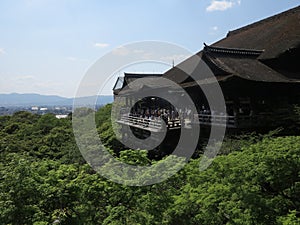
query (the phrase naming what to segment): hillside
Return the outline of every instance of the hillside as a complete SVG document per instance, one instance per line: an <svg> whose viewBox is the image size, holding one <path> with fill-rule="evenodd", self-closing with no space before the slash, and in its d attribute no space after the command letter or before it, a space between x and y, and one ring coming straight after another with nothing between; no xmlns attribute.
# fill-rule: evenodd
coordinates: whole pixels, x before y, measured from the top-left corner
<svg viewBox="0 0 300 225"><path fill-rule="evenodd" d="M101 224L106 225L137 224L188 225L218 225L222 224L231 225L295 225L300 224L299 212L300 206L299 196L300 192L300 136L281 137L246 135L225 141L222 148L224 153L217 156L209 168L203 171L198 170L202 158L193 159L180 171L165 181L149 186L127 186L112 182L95 172L83 159L74 139L71 117L57 120L53 114L38 115L27 112L18 112L11 116L0 116L0 224L9 224L16 225L25 224L44 225L48 224L75 225L88 225ZM105 105L96 114L97 128L104 144L114 150L118 148L116 139L109 121L111 105ZM142 150L122 150L115 157L119 160L132 165L143 166L157 165L162 171L172 170L173 166L163 166L162 161L152 161L147 157L148 151ZM98 145L90 141L91 137L86 133L85 138L91 144L89 150L98 159ZM152 179L161 174L146 170L140 174L141 178ZM108 162L100 169L107 170L118 175L118 170L111 170ZM132 174L124 170L124 179L131 179ZM173 155L174 162L180 163L180 158Z"/></svg>

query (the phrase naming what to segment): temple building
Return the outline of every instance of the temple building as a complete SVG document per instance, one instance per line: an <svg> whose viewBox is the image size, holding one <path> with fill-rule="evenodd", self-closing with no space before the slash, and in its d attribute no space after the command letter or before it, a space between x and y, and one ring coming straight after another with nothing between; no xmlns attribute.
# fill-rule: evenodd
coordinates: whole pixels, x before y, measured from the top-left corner
<svg viewBox="0 0 300 225"><path fill-rule="evenodd" d="M132 74L126 73L124 77L119 77L114 88L114 97L119 97L120 90L124 89L133 80L144 77L161 77L169 79L175 82L189 94L196 106L197 112L189 111L185 112L185 119L179 111L184 109L175 108L162 99L152 96L145 98L131 110L131 114L124 117L120 121L138 128L153 131L160 129L158 124L149 127L150 121L146 127L139 118L146 116L150 120L157 116L162 117L164 113L169 129L174 129L188 123L199 123L204 126L219 125L226 125L228 129L243 129L247 130L266 129L271 129L286 125L293 114L295 105L300 104L300 6L290 10L230 32L225 38L211 45L204 44L201 51L169 70L163 74ZM215 112L211 109L202 90L199 86L199 82L210 86L210 82L218 82L224 95L226 109L226 113ZM216 79L211 81L204 74L200 74L203 80L195 80L179 68L192 63L195 56L199 57L204 64L212 72ZM206 71L202 62L195 66L195 73ZM130 90L126 91L124 97L128 93L128 101L130 101ZM159 88L164 89L163 85Z"/></svg>

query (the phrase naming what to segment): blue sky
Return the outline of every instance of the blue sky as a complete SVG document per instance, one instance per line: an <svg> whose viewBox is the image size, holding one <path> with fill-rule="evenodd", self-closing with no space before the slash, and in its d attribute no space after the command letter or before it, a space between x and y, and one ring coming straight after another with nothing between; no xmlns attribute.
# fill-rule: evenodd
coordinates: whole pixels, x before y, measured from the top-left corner
<svg viewBox="0 0 300 225"><path fill-rule="evenodd" d="M194 53L203 48L203 42L210 44L226 36L227 32L299 5L299 0L286 0L282 1L266 0L156 0L149 1L143 0L85 0L0 0L0 27L1 31L0 40L0 93L8 93L12 92L50 94L72 97L75 93L80 81L88 69L97 59L119 46L133 42L147 40L155 40L169 42L182 46ZM104 94L111 94L108 87Z"/></svg>

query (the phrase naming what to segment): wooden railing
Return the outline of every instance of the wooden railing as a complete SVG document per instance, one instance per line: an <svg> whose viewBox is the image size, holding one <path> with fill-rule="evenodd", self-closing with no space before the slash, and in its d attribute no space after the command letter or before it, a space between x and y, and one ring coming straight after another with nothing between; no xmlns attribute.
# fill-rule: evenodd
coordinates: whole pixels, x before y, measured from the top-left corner
<svg viewBox="0 0 300 225"><path fill-rule="evenodd" d="M134 116L128 115L122 115L117 122L120 123L146 130L158 132L164 128L169 129L177 129L183 126L190 129L192 124L198 124L208 126L214 125L215 126L225 126L229 128L247 128L260 127L267 126L265 125L271 121L267 120L271 117L270 116L262 115L254 115L250 116L244 115L239 115L238 117L225 115L220 115L198 114L194 114L192 119L186 119L182 120L178 119L173 120L169 120L165 123L161 118L157 118L151 119Z"/></svg>
<svg viewBox="0 0 300 225"><path fill-rule="evenodd" d="M180 119L170 120L166 122L166 128L169 129L176 129L181 127L182 123L184 123L184 125L188 125L189 123L193 124L208 125L212 125L232 127L236 127L237 123L236 124L236 119L234 116L230 116L214 115L215 116L204 114L195 114L193 120L188 120L186 119L181 121ZM151 119L134 116L128 115L122 115L120 119L118 121L119 123L124 124L131 126L136 127L147 130L154 131L160 131L163 127L163 123L164 123L162 119L158 118Z"/></svg>
<svg viewBox="0 0 300 225"><path fill-rule="evenodd" d="M175 119L175 120L168 121L167 126L168 129L176 128L180 128L181 127L181 123L179 119Z"/></svg>
<svg viewBox="0 0 300 225"><path fill-rule="evenodd" d="M200 114L194 114L194 117L192 123L196 123L206 125L215 125L219 126L236 127L237 125L237 121L236 117L232 116L222 115L218 115Z"/></svg>
<svg viewBox="0 0 300 225"><path fill-rule="evenodd" d="M208 125L225 126L229 128L249 128L260 127L269 126L270 124L270 118L274 118L274 115L270 114L247 115L230 116L226 115L215 115L199 114L195 114L194 117L193 123L197 123L201 125Z"/></svg>
<svg viewBox="0 0 300 225"><path fill-rule="evenodd" d="M119 121L117 122L132 126L149 130L161 130L162 128L162 120L154 119L143 118L134 116L126 115L122 115Z"/></svg>

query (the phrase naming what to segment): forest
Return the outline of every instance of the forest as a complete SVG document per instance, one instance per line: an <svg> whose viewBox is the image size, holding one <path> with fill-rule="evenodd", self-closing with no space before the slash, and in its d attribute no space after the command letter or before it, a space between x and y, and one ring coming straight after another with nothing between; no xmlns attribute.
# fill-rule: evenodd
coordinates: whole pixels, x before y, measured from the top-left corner
<svg viewBox="0 0 300 225"><path fill-rule="evenodd" d="M278 135L277 131L266 134L250 134L226 138L222 146L220 153L206 170L199 172L200 157L191 159L182 170L163 182L152 185L139 187L122 185L112 182L96 173L83 159L76 144L72 128L72 115L65 119L56 119L54 114L37 115L22 111L9 116L0 116L0 224L20 225L25 224L44 225L48 224L85 225L99 224L108 225L138 224L143 225L218 225L222 224L233 225L295 225L300 224L300 135ZM111 105L106 105L96 112L97 129L103 143L122 161L134 164L153 164L147 155L147 151L124 149L117 140L112 130L110 121Z"/></svg>

